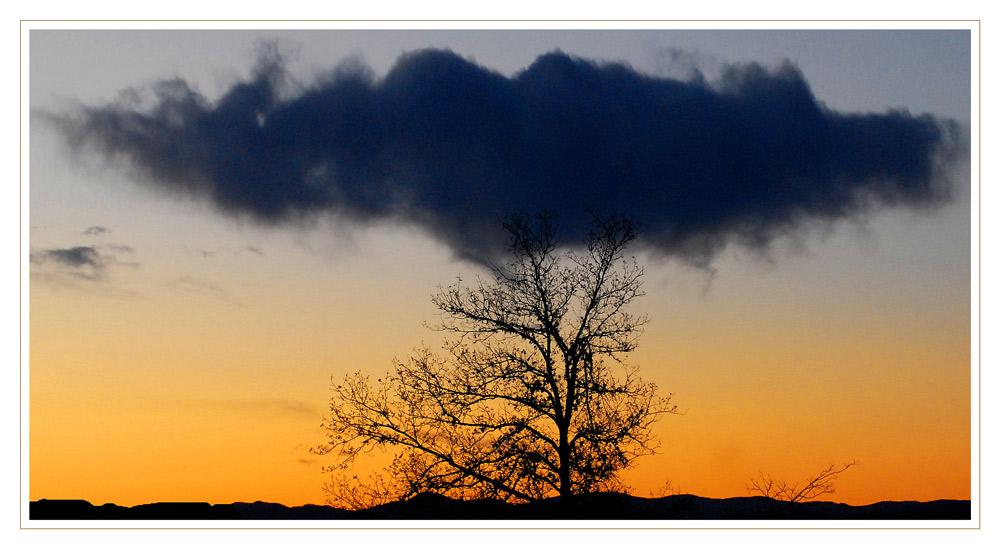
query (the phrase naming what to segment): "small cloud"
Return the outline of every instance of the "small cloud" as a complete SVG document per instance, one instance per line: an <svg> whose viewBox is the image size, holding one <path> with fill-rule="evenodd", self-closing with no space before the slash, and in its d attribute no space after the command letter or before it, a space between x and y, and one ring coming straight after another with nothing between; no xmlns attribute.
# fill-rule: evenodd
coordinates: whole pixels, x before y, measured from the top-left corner
<svg viewBox="0 0 1000 549"><path fill-rule="evenodd" d="M102 226L90 226L81 233L88 236L97 236L105 234L111 232L109 228Z"/></svg>
<svg viewBox="0 0 1000 549"><path fill-rule="evenodd" d="M127 245L115 244L110 244L105 247L108 249L120 253L127 254L131 255L135 253L135 248Z"/></svg>
<svg viewBox="0 0 1000 549"><path fill-rule="evenodd" d="M52 249L45 250L36 254L31 254L30 259L31 263L43 263L51 261L72 268L79 269L88 267L96 270L104 268L104 262L94 247L77 246L72 248Z"/></svg>
<svg viewBox="0 0 1000 549"><path fill-rule="evenodd" d="M39 280L58 283L75 287L79 281L94 283L106 281L111 270L121 267L139 268L140 264L134 261L122 261L113 253L104 253L103 249L119 253L135 254L134 248L123 245L95 246L79 246L64 248L53 248L30 252L29 261L33 267L32 276Z"/></svg>

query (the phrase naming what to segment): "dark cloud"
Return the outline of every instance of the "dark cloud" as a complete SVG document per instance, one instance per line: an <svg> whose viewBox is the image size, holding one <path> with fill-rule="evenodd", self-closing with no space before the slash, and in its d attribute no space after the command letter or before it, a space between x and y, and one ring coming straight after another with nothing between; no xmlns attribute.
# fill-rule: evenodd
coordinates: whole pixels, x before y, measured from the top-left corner
<svg viewBox="0 0 1000 549"><path fill-rule="evenodd" d="M121 261L115 254L103 253L99 249L108 249L122 253L134 254L134 249L129 246L119 245L109 245L101 247L79 246L68 248L57 248L33 251L29 255L30 263L46 271L38 273L49 279L57 279L64 275L76 279L81 279L93 282L104 280L110 267L123 266L135 268L139 266L139 262Z"/></svg>
<svg viewBox="0 0 1000 549"><path fill-rule="evenodd" d="M30 259L32 263L38 263L53 262L68 267L76 269L90 268L91 269L102 269L104 266L104 260L94 247L79 246L78 247L58 249L50 249L31 254Z"/></svg>
<svg viewBox="0 0 1000 549"><path fill-rule="evenodd" d="M619 63L597 63L558 52L546 54L510 78L447 51L425 50L403 55L382 79L357 62L346 63L321 80L293 91L278 56L264 57L250 80L235 84L214 103L178 78L157 83L152 108L142 109L124 103L84 109L73 115L50 115L74 146L92 147L109 158L126 158L155 186L208 200L223 212L273 224L324 215L359 224L390 220L417 225L449 245L459 256L477 259L499 250L504 240L497 220L504 214L550 209L560 213L562 229L570 243L584 237L591 211L634 215L643 225L645 243L662 254L704 266L729 242L764 250L773 240L815 222L831 222L885 207L933 207L949 199L952 189L942 174L950 161L966 152L955 122L897 111L875 114L836 113L817 101L802 73L789 62L772 69L750 64L726 66L719 81L709 83L693 66L688 80L653 77Z"/></svg>

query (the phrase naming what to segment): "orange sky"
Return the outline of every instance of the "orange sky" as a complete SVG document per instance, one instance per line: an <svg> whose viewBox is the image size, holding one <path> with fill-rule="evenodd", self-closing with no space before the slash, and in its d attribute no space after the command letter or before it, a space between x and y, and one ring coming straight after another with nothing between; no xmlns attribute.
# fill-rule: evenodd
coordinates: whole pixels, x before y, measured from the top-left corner
<svg viewBox="0 0 1000 549"><path fill-rule="evenodd" d="M52 282L33 283L31 297L31 426L30 498L77 498L128 505L160 500L271 501L292 505L323 503L321 459L307 449L324 441L319 425L329 396L329 377L357 370L378 374L419 343L436 344L440 335L421 326L435 317L428 298L438 285L474 268L450 261L438 245L419 237L384 229L359 238L378 252L325 254L274 239L263 253L202 256L178 249L178 264L235 280L226 292L161 284L138 296L95 295ZM858 505L884 500L970 498L970 322L967 290L952 288L918 302L911 297L933 278L923 274L874 277L864 268L841 270L833 287L822 280L822 264L872 257L865 247L845 243L837 253L793 257L779 267L735 255L721 265L714 281L701 272L647 264L646 296L635 304L652 319L631 360L666 392L672 392L684 415L664 417L658 426L661 454L641 459L627 477L636 495L647 496L669 481L673 490L709 497L744 496L748 478L760 472L797 482L833 463L856 459L861 463L842 476L831 499ZM848 230L814 247L837 247L851 238ZM407 285L387 284L404 265ZM349 286L335 282L342 276L356 281ZM220 224L221 231L246 230ZM838 285L857 289L848 295Z"/></svg>

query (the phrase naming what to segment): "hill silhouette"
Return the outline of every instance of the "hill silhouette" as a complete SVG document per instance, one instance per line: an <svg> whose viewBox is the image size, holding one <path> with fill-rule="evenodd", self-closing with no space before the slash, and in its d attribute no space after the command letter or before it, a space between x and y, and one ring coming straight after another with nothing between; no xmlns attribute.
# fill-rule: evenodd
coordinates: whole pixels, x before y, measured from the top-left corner
<svg viewBox="0 0 1000 549"><path fill-rule="evenodd" d="M510 504L495 500L462 501L424 492L404 501L390 503L363 510L351 511L328 506L309 505L294 507L257 501L253 503L212 504L201 502L163 502L126 507L110 504L95 506L84 500L38 500L29 503L29 519L34 520L549 520L558 519L581 520L970 520L972 511L970 500L890 501L861 506L815 501L790 504L763 497L744 497L717 499L686 495L675 495L652 499L614 493L598 493L579 496L568 512L562 509L557 498L526 504Z"/></svg>

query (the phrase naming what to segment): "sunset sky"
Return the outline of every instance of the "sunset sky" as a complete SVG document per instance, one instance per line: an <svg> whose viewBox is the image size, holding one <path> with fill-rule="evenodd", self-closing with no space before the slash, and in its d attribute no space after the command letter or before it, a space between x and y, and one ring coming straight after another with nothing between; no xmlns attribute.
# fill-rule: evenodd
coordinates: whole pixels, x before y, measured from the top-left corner
<svg viewBox="0 0 1000 549"><path fill-rule="evenodd" d="M887 500L969 499L973 493L972 387L977 370L971 340L973 186L967 152L959 145L950 164L937 165L927 116L951 131L939 139L968 140L972 118L972 38L966 23L943 30L537 30L30 31L29 249L21 251L29 267L29 497L134 505L158 501L324 503L322 458L308 451L325 440L320 424L330 399L330 378L358 371L379 375L419 344L440 345L431 298L439 286L485 273L477 259L497 250L497 216L509 210L559 206L570 243L586 205L638 216L647 232L634 251L645 270L645 293L633 310L651 317L631 361L685 412L658 422L659 454L641 459L624 477L639 497L663 489L714 498L746 496L748 479L762 472L796 483L834 463L858 460L826 499L857 505ZM563 97L556 72L593 69L608 96ZM227 109L259 108L256 128L225 125ZM608 105L621 106L628 122L622 134L602 134ZM676 92L665 104L686 106L659 119L646 99ZM522 111L503 102L514 86L538 97ZM321 115L339 122L331 142L313 136ZM495 154L489 163L472 162L478 146ZM593 97L601 116L577 118ZM385 127L354 122L374 111ZM533 128L509 137L517 122ZM381 95L356 91L363 81ZM508 112L533 113L515 121Z"/></svg>

